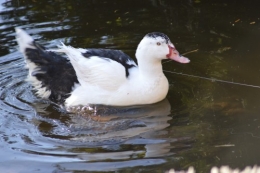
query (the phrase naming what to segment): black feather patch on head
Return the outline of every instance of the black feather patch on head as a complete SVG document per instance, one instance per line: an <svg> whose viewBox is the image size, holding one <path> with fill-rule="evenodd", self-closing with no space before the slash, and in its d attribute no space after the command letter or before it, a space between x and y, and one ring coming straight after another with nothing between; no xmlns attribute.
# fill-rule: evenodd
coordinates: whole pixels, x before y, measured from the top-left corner
<svg viewBox="0 0 260 173"><path fill-rule="evenodd" d="M155 38L160 37L166 40L167 45L170 41L169 37L163 33L157 32L151 32L153 33L149 33L145 36L148 37Z"/></svg>

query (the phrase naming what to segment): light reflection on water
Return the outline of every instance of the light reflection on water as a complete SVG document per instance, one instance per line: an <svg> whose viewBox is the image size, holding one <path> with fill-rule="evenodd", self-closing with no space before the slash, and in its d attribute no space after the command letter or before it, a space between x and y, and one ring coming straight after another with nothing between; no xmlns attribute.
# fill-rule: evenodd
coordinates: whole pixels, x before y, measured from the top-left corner
<svg viewBox="0 0 260 173"><path fill-rule="evenodd" d="M110 3L98 0L89 2L63 1L48 2L32 1L14 1L1 1L0 40L0 139L1 155L6 157L0 157L0 172L39 172L114 171L122 172L127 171L151 172L151 170L161 172L170 168L184 169L191 165L201 172L205 172L213 166L225 165L242 168L248 165L252 166L259 163L259 156L260 134L259 129L260 93L258 89L221 83L166 73L170 83L170 90L166 100L153 105L121 108L114 108L104 112L99 116L85 116L74 114L67 114L55 106L37 99L31 90L31 86L24 80L27 74L21 54L16 49L13 27L19 26L25 29L37 40L48 48L54 48L61 41L76 47L96 47L121 49L133 57L136 46L145 33L153 31L159 31L167 33L171 38L178 50L183 53L198 49L198 51L187 55L191 60L191 64L183 65L171 62L163 64L166 70L250 84L260 85L258 74L259 44L259 27L256 10L247 10L256 8L253 2L240 4L234 0L219 2L212 0L208 2L198 1L144 1L136 3L129 1ZM238 16L237 10L242 14ZM254 25L249 22L256 21Z"/></svg>

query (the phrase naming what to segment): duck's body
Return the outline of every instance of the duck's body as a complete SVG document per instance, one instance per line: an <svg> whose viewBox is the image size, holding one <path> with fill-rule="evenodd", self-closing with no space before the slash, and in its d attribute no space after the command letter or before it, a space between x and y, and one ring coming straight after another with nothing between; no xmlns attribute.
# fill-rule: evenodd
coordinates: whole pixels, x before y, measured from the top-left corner
<svg viewBox="0 0 260 173"><path fill-rule="evenodd" d="M137 47L136 56L138 65L127 55L121 51L117 50L101 49L76 49L69 46L62 45L56 52L60 52L64 53L69 57L67 59L51 51L47 51L41 46L34 42L32 38L21 29L16 28L17 40L20 47L20 51L24 54L29 71L28 80L32 82L38 96L52 101L61 103L65 102L65 106L71 106L93 104L98 104L122 106L156 103L162 100L166 97L168 90L168 81L163 73L161 60L166 58L173 59L182 63L187 63L190 61L187 58L180 56L167 36L161 33L153 33L147 34Z"/></svg>
<svg viewBox="0 0 260 173"><path fill-rule="evenodd" d="M81 85L73 90L70 97L66 101L66 105L80 105L88 103L125 106L126 105L133 105L147 103L145 104L155 103L164 99L168 91L168 82L162 71L161 63L159 63L157 69L154 68L150 71L140 71L139 67L130 59L124 53L120 52L122 59L127 60L123 66L122 61L118 62L110 59L93 56L90 58L86 58L84 52L87 50L80 50L69 47L63 46L59 51L65 52L69 57L78 77L79 82Z"/></svg>

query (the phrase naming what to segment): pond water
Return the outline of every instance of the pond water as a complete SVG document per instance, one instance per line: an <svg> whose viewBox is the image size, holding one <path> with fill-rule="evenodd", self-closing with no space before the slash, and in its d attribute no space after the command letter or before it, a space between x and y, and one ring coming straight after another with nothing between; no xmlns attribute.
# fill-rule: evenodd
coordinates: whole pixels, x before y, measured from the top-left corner
<svg viewBox="0 0 260 173"><path fill-rule="evenodd" d="M50 173L71 172L163 172L172 168L179 170L194 166L197 172L208 172L212 166L228 165L233 168L241 168L260 164L260 75L260 60L260 15L258 2L251 0L244 1L234 0L126 0L122 1L118 0L109 1L99 0L84 1L74 0L37 1L33 0L24 1L18 0L0 0L0 149L0 172L11 173L17 172L21 173L36 172ZM23 28L40 43L49 48L55 48L61 41L72 46L85 48L89 47L119 49L134 57L136 46L146 33L154 31L159 31L167 34L180 52L190 58L191 62L187 64L180 64L173 62L163 62L165 73L170 83L170 89L166 99L159 103L151 105L119 108L107 108L96 116L86 116L65 113L54 105L43 101L36 98L31 90L31 86L24 80L27 75L22 55L17 51L14 30L17 26Z"/></svg>

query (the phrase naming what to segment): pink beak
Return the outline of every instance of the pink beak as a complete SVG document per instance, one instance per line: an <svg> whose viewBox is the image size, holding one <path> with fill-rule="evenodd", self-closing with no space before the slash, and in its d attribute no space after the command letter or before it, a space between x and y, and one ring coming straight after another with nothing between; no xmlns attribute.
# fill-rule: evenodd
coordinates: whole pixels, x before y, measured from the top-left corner
<svg viewBox="0 0 260 173"><path fill-rule="evenodd" d="M171 59L172 60L176 61L180 63L189 63L190 61L188 58L184 57L181 55L179 53L175 48L173 45L168 45L169 49L169 54L167 54L167 58Z"/></svg>

